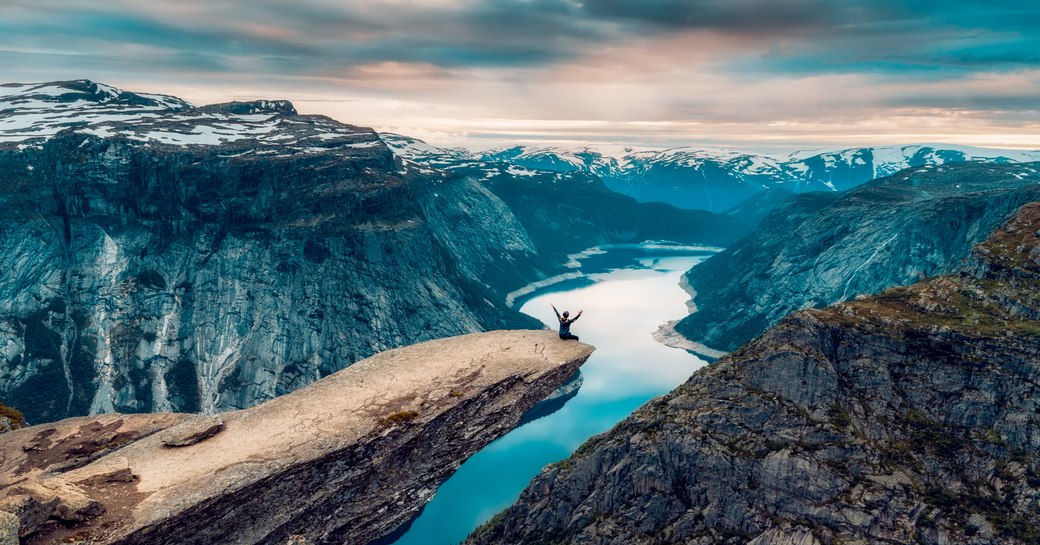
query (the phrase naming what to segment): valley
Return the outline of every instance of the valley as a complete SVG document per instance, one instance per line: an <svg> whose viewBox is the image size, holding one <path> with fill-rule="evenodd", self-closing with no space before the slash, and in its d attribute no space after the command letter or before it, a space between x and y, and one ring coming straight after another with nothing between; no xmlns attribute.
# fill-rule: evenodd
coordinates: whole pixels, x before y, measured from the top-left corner
<svg viewBox="0 0 1040 545"><path fill-rule="evenodd" d="M1038 471L1036 279L1040 152L948 145L880 146L771 155L723 149L522 145L480 150L435 146L412 137L301 113L287 100L244 100L198 106L169 95L132 92L87 80L0 85L0 261L8 272L0 280L0 540L19 532L24 543L183 543L564 544L833 545L837 543L1024 544L1036 540ZM592 346L558 340L549 303L588 311L574 329Z"/></svg>

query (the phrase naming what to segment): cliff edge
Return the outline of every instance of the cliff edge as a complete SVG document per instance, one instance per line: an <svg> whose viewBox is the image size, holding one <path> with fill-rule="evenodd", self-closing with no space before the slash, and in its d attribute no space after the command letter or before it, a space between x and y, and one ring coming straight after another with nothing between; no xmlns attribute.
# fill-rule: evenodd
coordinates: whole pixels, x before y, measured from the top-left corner
<svg viewBox="0 0 1040 545"><path fill-rule="evenodd" d="M975 249L963 271L828 308L795 313L738 351L697 373L673 392L647 404L608 433L593 438L568 459L545 469L523 492L518 503L471 536L467 543L484 545L527 544L640 545L678 543L702 545L971 544L1022 545L1040 543L1040 287L1040 203L1030 203Z"/></svg>
<svg viewBox="0 0 1040 545"><path fill-rule="evenodd" d="M284 543L292 536L301 535L310 543L368 543L407 521L433 494L437 486L469 456L515 425L524 413L566 381L594 350L590 345L561 341L549 331L495 331L432 341L383 352L299 390L252 408L213 416L165 413L84 417L9 432L0 446L0 510L17 515L25 541L33 545L74 541L98 544Z"/></svg>

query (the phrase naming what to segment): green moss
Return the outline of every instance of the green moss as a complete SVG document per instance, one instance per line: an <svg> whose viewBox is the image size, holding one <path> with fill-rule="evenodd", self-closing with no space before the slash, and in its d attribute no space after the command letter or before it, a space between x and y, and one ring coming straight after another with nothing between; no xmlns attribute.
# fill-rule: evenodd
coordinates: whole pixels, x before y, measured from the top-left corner
<svg viewBox="0 0 1040 545"><path fill-rule="evenodd" d="M1014 286L1001 281L951 277L939 277L907 287L892 288L876 296L848 303L821 311L830 319L840 324L855 327L862 327L867 324L886 330L902 331L909 327L917 329L945 328L969 337L1040 337L1040 321L1028 319L1008 311L1006 306L1014 302L1029 307L1037 306L1036 294L1040 292L1040 281L1032 279L1019 279Z"/></svg>
<svg viewBox="0 0 1040 545"><path fill-rule="evenodd" d="M410 422L419 416L419 413L415 411L410 410L408 411L401 411L395 412L382 419L381 423L385 425L393 425L402 424Z"/></svg>
<svg viewBox="0 0 1040 545"><path fill-rule="evenodd" d="M23 416L21 412L15 409L0 403L0 417L6 417L12 422L12 429L19 429L23 421Z"/></svg>
<svg viewBox="0 0 1040 545"><path fill-rule="evenodd" d="M905 421L909 426L909 433L912 444L921 446L937 455L950 457L963 448L967 442L967 438L961 437L954 434L941 423L930 419L922 412L912 409L905 414Z"/></svg>
<svg viewBox="0 0 1040 545"><path fill-rule="evenodd" d="M510 509L509 507L496 514L490 519L479 526L471 533L471 536L483 536L493 532L503 523Z"/></svg>

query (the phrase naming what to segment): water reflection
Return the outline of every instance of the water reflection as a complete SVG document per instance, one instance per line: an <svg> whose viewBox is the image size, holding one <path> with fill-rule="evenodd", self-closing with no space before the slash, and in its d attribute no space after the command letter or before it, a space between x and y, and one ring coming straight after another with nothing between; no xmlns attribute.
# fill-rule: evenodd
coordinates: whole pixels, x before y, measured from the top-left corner
<svg viewBox="0 0 1040 545"><path fill-rule="evenodd" d="M572 332L598 348L582 368L584 383L578 394L557 412L519 427L474 455L447 481L396 545L453 545L462 541L474 528L514 502L524 487L545 465L566 458L589 437L604 432L653 397L663 394L685 381L693 371L706 363L685 351L665 346L654 341L652 334L662 322L685 316L687 295L678 285L681 274L710 255L702 251L689 255L660 255L660 250L624 249L586 256L581 265L587 281L546 287L527 298L520 310L556 328L556 322L550 303L574 313L583 308L584 314L572 327Z"/></svg>

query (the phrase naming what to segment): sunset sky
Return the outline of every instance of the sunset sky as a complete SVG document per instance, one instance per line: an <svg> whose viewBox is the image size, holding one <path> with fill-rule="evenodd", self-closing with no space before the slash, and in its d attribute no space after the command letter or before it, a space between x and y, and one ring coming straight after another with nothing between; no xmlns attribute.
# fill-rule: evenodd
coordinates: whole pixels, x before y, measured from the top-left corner
<svg viewBox="0 0 1040 545"><path fill-rule="evenodd" d="M728 146L759 151L901 143L939 142L1040 149L1040 2L1031 1L663 0L429 0L425 1L241 0L3 0L0 9L0 80L26 82L87 78L131 90L172 94L198 104L257 98L288 98L304 113L322 113L346 122L412 135L439 144L462 144L478 147L510 143L603 142L653 146L691 145Z"/></svg>

